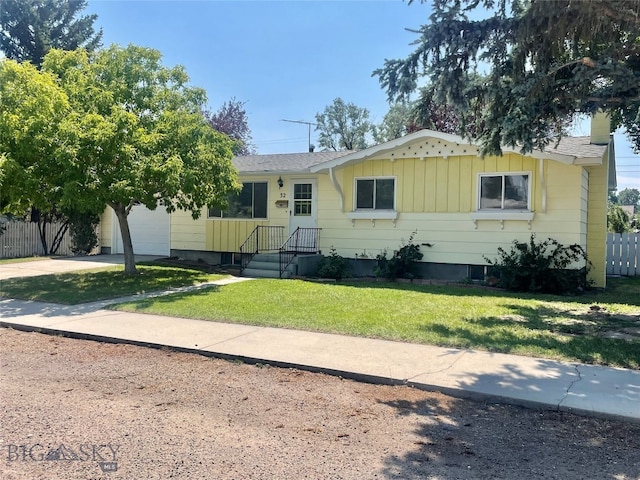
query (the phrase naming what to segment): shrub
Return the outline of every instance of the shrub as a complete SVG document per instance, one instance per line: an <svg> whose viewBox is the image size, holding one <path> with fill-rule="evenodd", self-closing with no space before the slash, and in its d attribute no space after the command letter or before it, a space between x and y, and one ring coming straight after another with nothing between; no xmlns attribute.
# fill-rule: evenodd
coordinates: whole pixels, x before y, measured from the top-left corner
<svg viewBox="0 0 640 480"><path fill-rule="evenodd" d="M318 276L324 278L330 278L340 280L349 275L350 267L349 261L343 257L337 254L336 249L332 246L330 250L330 254L322 259L318 268Z"/></svg>
<svg viewBox="0 0 640 480"><path fill-rule="evenodd" d="M74 213L69 216L69 224L71 239L71 249L74 254L89 254L98 244L96 228L100 221L100 217L96 214L82 213Z"/></svg>
<svg viewBox="0 0 640 480"><path fill-rule="evenodd" d="M400 249L393 252L392 258L387 258L388 252L385 250L376 257L377 261L377 265L375 269L376 276L394 280L397 278L403 278L412 279L417 277L416 269L417 267L416 263L424 257L420 250L420 245L413 243L417 230L411 233L407 243L402 239Z"/></svg>
<svg viewBox="0 0 640 480"><path fill-rule="evenodd" d="M534 233L528 242L520 242L514 239L510 252L498 247L499 258L492 261L485 257L486 261L491 265L490 274L495 275L499 278L498 286L515 291L563 294L577 292L589 287L587 275L591 265L583 248L576 244L564 246L557 241L550 238L537 244ZM575 263L585 263L583 268L568 268Z"/></svg>

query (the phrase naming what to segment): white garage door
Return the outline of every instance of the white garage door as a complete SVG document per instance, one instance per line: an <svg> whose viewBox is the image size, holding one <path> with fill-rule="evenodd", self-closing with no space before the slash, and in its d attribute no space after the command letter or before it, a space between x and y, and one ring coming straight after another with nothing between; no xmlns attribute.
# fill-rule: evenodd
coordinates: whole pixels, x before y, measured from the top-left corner
<svg viewBox="0 0 640 480"><path fill-rule="evenodd" d="M156 210L152 211L148 209L143 205L138 205L133 207L128 217L128 221L132 239L134 254L140 254L170 256L170 216L163 207L159 206ZM115 251L112 253L123 253L122 240L117 219L114 214L114 229L116 233L115 246Z"/></svg>

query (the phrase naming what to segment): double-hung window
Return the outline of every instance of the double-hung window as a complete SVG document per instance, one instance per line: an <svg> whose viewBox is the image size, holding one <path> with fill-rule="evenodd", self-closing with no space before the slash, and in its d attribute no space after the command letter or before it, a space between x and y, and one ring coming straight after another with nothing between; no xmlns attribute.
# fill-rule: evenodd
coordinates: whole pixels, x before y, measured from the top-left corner
<svg viewBox="0 0 640 480"><path fill-rule="evenodd" d="M267 219L267 207L268 201L267 196L268 186L267 182L247 182L243 184L241 192L237 195L228 198L228 207L223 211L219 208L210 208L208 214L209 218L259 219Z"/></svg>
<svg viewBox="0 0 640 480"><path fill-rule="evenodd" d="M478 209L481 211L491 211L508 210L531 211L530 192L530 185L531 175L528 173L492 173L479 175L479 194Z"/></svg>
<svg viewBox="0 0 640 480"><path fill-rule="evenodd" d="M356 211L369 210L394 210L395 206L395 178L368 178L356 179L355 184L355 203Z"/></svg>

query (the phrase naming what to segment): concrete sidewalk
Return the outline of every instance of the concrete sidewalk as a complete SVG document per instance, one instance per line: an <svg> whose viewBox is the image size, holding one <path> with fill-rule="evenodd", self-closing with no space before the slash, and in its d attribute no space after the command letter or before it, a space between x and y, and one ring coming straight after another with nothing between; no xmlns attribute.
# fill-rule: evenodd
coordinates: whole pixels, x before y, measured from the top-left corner
<svg viewBox="0 0 640 480"><path fill-rule="evenodd" d="M206 355L322 372L370 382L411 385L422 389L439 391L456 396L540 407L640 422L640 371L628 370L469 350L462 350L338 335L214 322L105 310L106 302L71 306L5 299L0 301L0 326L26 330L33 330L101 341L122 342L155 347L163 346Z"/></svg>

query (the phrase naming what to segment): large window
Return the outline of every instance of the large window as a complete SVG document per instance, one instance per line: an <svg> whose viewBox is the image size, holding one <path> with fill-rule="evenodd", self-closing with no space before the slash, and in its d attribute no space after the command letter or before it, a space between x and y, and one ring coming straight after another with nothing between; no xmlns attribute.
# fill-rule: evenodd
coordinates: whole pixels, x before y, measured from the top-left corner
<svg viewBox="0 0 640 480"><path fill-rule="evenodd" d="M527 173L520 173L516 174L484 174L480 175L479 184L479 210L530 210L529 196L530 188L530 175Z"/></svg>
<svg viewBox="0 0 640 480"><path fill-rule="evenodd" d="M395 178L374 178L372 179L356 179L355 185L356 191L355 195L356 203L356 210L393 210L395 205Z"/></svg>
<svg viewBox="0 0 640 480"><path fill-rule="evenodd" d="M225 218L248 219L258 218L263 219L267 219L267 182L245 182L239 195L228 198L228 208L222 211L218 208L210 208L208 214L209 218Z"/></svg>

